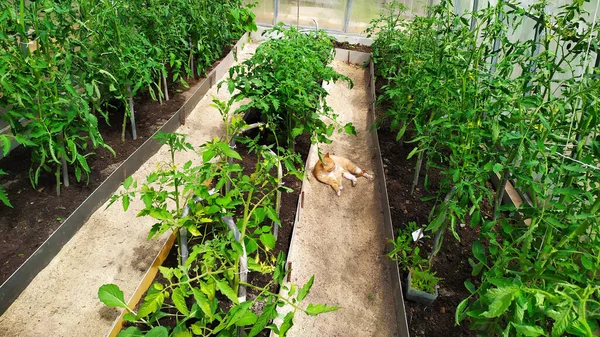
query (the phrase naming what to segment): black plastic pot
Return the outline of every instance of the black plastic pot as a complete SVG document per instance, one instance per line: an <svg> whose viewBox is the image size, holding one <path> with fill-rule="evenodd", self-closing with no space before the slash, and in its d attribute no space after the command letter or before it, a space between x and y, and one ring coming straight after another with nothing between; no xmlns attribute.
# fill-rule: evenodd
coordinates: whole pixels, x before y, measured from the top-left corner
<svg viewBox="0 0 600 337"><path fill-rule="evenodd" d="M438 295L438 289L436 288L434 294L429 293L412 287L411 282L412 276L410 271L407 278L407 287L406 298L409 300L426 305L430 305L437 299Z"/></svg>

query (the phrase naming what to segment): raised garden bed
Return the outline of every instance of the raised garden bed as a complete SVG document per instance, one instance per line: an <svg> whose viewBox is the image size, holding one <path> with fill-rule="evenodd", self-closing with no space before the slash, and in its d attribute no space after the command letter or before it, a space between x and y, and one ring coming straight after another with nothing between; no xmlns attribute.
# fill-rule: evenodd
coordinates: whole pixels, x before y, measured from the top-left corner
<svg viewBox="0 0 600 337"><path fill-rule="evenodd" d="M303 183L294 176L285 176L283 180L284 185L293 191L288 193L282 193L281 198L280 217L281 224L273 254L277 255L281 252L287 255L292 236L294 225L297 220L301 206L300 197ZM150 286L155 282L168 282L158 271L159 266L170 268L178 267L178 250L175 244L175 235L173 234L165 243L152 265L128 302L129 307L138 309ZM243 145L237 145L237 151L242 157L241 163L246 174L251 174L254 170L257 158L254 153L249 153L247 147ZM307 157L311 148L310 137L304 135L296 140L296 149L304 162ZM249 273L248 282L257 286L263 287L273 280L269 274ZM121 330L131 325L123 321L124 311L115 321L107 337L117 336ZM247 290L249 298L254 298L259 295L255 290L251 288ZM167 319L161 324L165 325L174 324L172 320ZM268 330L264 330L257 336L269 336ZM253 309L256 314L260 314L261 307L257 306ZM278 286L273 285L272 292L279 292ZM226 302L227 298L221 299ZM174 308L173 313L177 312Z"/></svg>
<svg viewBox="0 0 600 337"><path fill-rule="evenodd" d="M464 286L464 280L471 280L471 267L467 261L468 256L472 256L471 245L479 236L476 231L467 226L461 230L461 243L449 238L435 260L432 269L436 271L436 276L441 277L439 295L435 302L428 306L410 301L405 301L406 315L410 336L434 336L443 331L445 336L477 336L465 325L455 326L454 322L456 306L470 293ZM434 201L420 201L422 197L434 195L435 190L426 191L420 187L414 196L410 194L412 180L416 159L410 160L405 159L413 148L412 144L399 145L395 138L395 134L386 128L380 128L379 133L379 140L389 198L390 209L394 230L403 229L411 220L419 224L427 223L429 213L434 205ZM406 287L407 271L401 271L401 280L403 287ZM431 239L421 248L426 251L430 251ZM438 178L430 171L430 177L433 186Z"/></svg>
<svg viewBox="0 0 600 337"><path fill-rule="evenodd" d="M29 164L25 148L19 148L1 162L14 180L4 185L9 193L13 196L14 204L27 206L8 209L0 214L0 223L5 224L0 230L3 239L2 250L3 267L1 276L4 282L0 288L0 313L4 312L41 269L45 267L95 210L102 205L126 178L135 171L160 148L159 143L151 136L158 131L168 132L176 130L178 126L185 123L185 119L208 90L222 77L233 62L234 54L239 52L248 39L249 34L245 34L233 47L229 48L227 54L207 71L206 77L193 81L189 91L175 94L173 98L161 105L157 102L147 101L138 105L138 109L147 113L138 115L138 139L121 142L119 130L103 130L104 139L116 150L116 158L106 151L101 151L89 162L93 173L87 186L77 185L64 189L61 197L55 197L51 184L52 179L40 181L50 181L48 186L42 186L37 190L31 189L27 175Z"/></svg>
<svg viewBox="0 0 600 337"><path fill-rule="evenodd" d="M539 336L592 336L598 329L598 214L600 203L598 192L599 163L598 122L598 109L586 93L598 87L598 78L592 67L590 42L595 33L594 25L582 24L579 37L564 36L560 31L588 15L582 3L557 8L553 15L547 15L546 8L524 7L503 2L460 16L449 1L443 1L425 16L407 20L397 19L404 6L393 1L367 31L379 35L373 45L378 76L385 80L379 102L388 111L382 111L382 147L388 147L391 154L386 163L390 180L396 179L412 185L395 190L389 184L390 194L401 198L395 204L398 235L389 254L406 270L419 277L419 288L434 294L436 277L442 277L438 284L440 297L431 305L414 309L407 302L407 315L412 334ZM529 37L513 40L511 36L524 20L531 20L536 28ZM428 216L409 220L414 211ZM421 206L434 199L431 211ZM427 236L419 241L418 234L424 230ZM445 298L451 299L447 306L440 302ZM397 161L406 158L410 165ZM488 30L491 24L499 30Z"/></svg>

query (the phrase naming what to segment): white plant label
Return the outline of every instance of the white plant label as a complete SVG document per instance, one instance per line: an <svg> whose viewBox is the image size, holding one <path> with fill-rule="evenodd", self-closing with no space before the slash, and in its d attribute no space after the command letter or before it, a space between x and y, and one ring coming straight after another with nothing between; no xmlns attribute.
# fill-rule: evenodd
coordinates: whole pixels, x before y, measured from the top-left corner
<svg viewBox="0 0 600 337"><path fill-rule="evenodd" d="M424 230L425 229L421 228L413 232L412 233L412 237L414 242L416 242L421 238L424 236Z"/></svg>

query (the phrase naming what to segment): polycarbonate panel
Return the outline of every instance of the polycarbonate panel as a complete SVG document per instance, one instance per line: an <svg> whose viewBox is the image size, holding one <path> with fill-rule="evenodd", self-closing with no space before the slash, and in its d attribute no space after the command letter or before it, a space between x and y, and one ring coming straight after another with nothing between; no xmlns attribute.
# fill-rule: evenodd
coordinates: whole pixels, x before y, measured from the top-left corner
<svg viewBox="0 0 600 337"><path fill-rule="evenodd" d="M374 18L378 17L385 7L385 0L379 0L375 1L371 0L352 0L352 5L350 15L350 20L348 28L348 33L361 33L370 26L370 21Z"/></svg>
<svg viewBox="0 0 600 337"><path fill-rule="evenodd" d="M413 15L418 16L426 16L427 14L427 6L429 6L429 1L427 0L413 0L412 3L412 11Z"/></svg>
<svg viewBox="0 0 600 337"><path fill-rule="evenodd" d="M458 15L462 15L466 12L472 12L473 6L473 1L471 0L455 0L455 11Z"/></svg>
<svg viewBox="0 0 600 337"><path fill-rule="evenodd" d="M315 25L312 18L316 19L320 28L323 28L342 31L344 28L345 15L347 0L301 0L299 6L300 15L298 17L298 3L294 0L280 0L279 3L278 21L291 25L296 25L314 27Z"/></svg>
<svg viewBox="0 0 600 337"><path fill-rule="evenodd" d="M274 24L274 0L257 0L256 6L252 9L256 16L256 22L262 24ZM246 3L252 3L256 2L256 0L246 0Z"/></svg>
<svg viewBox="0 0 600 337"><path fill-rule="evenodd" d="M568 78L581 76L589 66L590 69L595 66L597 55L597 53L593 51L593 44L588 43L591 41L587 40L583 43L590 46L589 50L573 57L568 57L566 61L561 66L566 69L564 73L556 73L553 79L556 80L563 80ZM588 13L582 13L582 16L591 24L593 20L593 15L596 14L596 8L598 2L593 3L584 3L584 8ZM563 48L556 48L556 42L554 39L551 43L550 48L552 51L556 50L557 57L562 58L563 56ZM559 0L550 10L555 13L560 11L559 6L571 3L564 0ZM562 43L563 47L567 49L573 44L567 41ZM553 88L551 89L558 91L560 83L553 83ZM582 28L580 27L579 31L581 32ZM577 21L577 17L573 19Z"/></svg>

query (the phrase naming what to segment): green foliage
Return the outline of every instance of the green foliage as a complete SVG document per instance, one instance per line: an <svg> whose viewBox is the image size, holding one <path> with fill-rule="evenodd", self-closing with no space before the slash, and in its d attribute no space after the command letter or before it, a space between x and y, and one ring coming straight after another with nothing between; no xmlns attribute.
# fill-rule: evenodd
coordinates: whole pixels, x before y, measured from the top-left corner
<svg viewBox="0 0 600 337"><path fill-rule="evenodd" d="M1 117L8 121L17 142L32 149L31 183L36 186L42 171L54 172L60 193L62 165L71 166L78 181L89 178L90 170L87 160L96 148L101 147L113 151L104 142L98 130L98 117L104 117L108 123L107 111L118 100L125 109L122 127L123 141L129 113L129 99L145 88L153 98L162 99L160 76L172 75L171 81L184 84L183 75L191 75L192 65L197 63L194 74L201 74L222 55L224 48L246 31L255 29L254 15L241 0L222 2L199 0L129 0L3 1L0 6L0 105L8 111Z"/></svg>
<svg viewBox="0 0 600 337"><path fill-rule="evenodd" d="M36 1L27 5L22 13L13 4L7 3L0 4L0 11L5 14L0 17L0 71L3 75L0 79L1 88L0 105L8 108L3 117L10 123L12 133L17 141L23 145L32 148L32 159L33 165L30 171L31 182L36 187L41 170L54 172L57 180L57 191L60 192L60 174L62 165L72 165L78 181L89 176L90 170L86 158L92 154L90 150L100 147L110 148L105 145L98 130L98 123L87 102L87 93L80 89L84 82L81 73L81 66L78 55L73 52L80 44L76 37L75 21L68 2ZM31 54L26 43L30 39L35 41L38 49Z"/></svg>
<svg viewBox="0 0 600 337"><path fill-rule="evenodd" d="M410 222L403 230L398 233L395 241L389 240L393 245L393 249L386 256L397 262L400 268L411 272L412 276L411 284L414 288L422 290L433 294L436 286L441 279L436 277L434 272L431 272L431 268L430 261L420 255L420 247L412 239L412 233L421 228L414 222Z"/></svg>
<svg viewBox="0 0 600 337"><path fill-rule="evenodd" d="M281 161L288 170L288 174L303 175L294 168L299 164L297 157L279 148L280 156L251 139L240 138L257 158L254 172L244 173L240 155L223 140L215 139L202 145L198 152L198 159L202 158L202 165L191 161L179 166L175 159L178 152L194 150L182 134L158 134L158 139L170 148L170 161L159 165L157 171L150 173L142 185L129 178L124 182L124 190L111 198L111 204L121 199L126 210L132 197L144 201L144 207L137 216L151 216L157 223L150 229L149 238L184 228L192 235L193 244L187 261L174 268L158 267L166 282L152 284L137 312L125 305L122 292L114 285L104 285L99 292L99 298L105 305L125 308L128 312L125 318L131 322L141 323L152 330L144 334L139 328L130 328L120 333L124 336L148 336L155 333L167 336L218 336L235 334L237 329L243 329L248 336L255 336L265 329L271 329L283 337L293 324L294 313L301 310L312 316L338 309L320 304L302 307L300 302L307 296L314 282L313 277L297 292L284 297L271 291L274 285L282 285L285 274L285 255L281 253L274 257L275 237L271 234L273 227L280 223L274 197L277 191L289 191L272 172ZM244 282L240 276L240 258L245 254L249 255L248 268L250 272L273 274L273 280L263 287ZM227 126L233 136L246 127L240 119L229 114L230 110L225 103L214 100L225 121L233 120L237 127ZM280 328L270 323L277 315L276 308L287 304L292 308ZM235 239L223 219L226 215L239 217L235 225L240 231L239 239ZM177 322L174 327L154 332L159 320L167 316L175 317ZM238 290L241 286L252 288L259 295L247 300L238 298ZM262 303L262 312L253 310L257 302ZM220 305L219 300L225 298L230 305ZM190 212L184 212L186 205L190 207Z"/></svg>
<svg viewBox="0 0 600 337"><path fill-rule="evenodd" d="M397 262L401 268L408 269L418 267L422 268L428 263L427 259L420 257L420 247L417 246L416 242L412 241L412 233L420 228L415 222L410 222L406 227L397 234L395 241L389 241L393 244L393 248L387 255L388 257Z"/></svg>
<svg viewBox="0 0 600 337"><path fill-rule="evenodd" d="M436 277L434 272L432 272L428 269L421 270L417 269L410 269L411 275L411 281L410 285L414 288L431 294L435 294L435 290L438 283L443 279Z"/></svg>
<svg viewBox="0 0 600 337"><path fill-rule="evenodd" d="M6 156L10 150L11 144L10 138L8 136L0 134L0 145L2 145L2 152L4 156ZM8 198L8 196L6 192L0 184L0 200L4 205L12 208L13 207L10 202ZM0 169L0 176L3 175L7 175L7 173Z"/></svg>
<svg viewBox="0 0 600 337"><path fill-rule="evenodd" d="M294 27L284 28L281 23L264 33L277 36L259 46L252 58L230 69L230 77L227 82L229 92L233 94L232 100L236 101L249 98L250 102L239 108L237 112L258 111L263 122L272 127L275 133L288 148L293 148L294 140L303 133L311 135L313 142L330 142L329 138L337 128L352 134L356 133L350 123L344 127L334 124L328 124L322 119L326 118L335 122L337 116L325 100L328 93L322 86L323 82L345 81L352 85L350 79L338 73L328 65L333 60L334 50L331 38L322 31L312 31L307 34L300 32Z"/></svg>
<svg viewBox="0 0 600 337"><path fill-rule="evenodd" d="M388 12L375 21L371 31L381 30L381 39L374 44L374 61L377 65L377 75L385 80L385 93L378 99L390 109L381 121L396 131L398 139L417 144L413 153L426 169L436 167L441 171L440 194L428 228L441 236L448 231L460 240L456 225L470 220L470 225L479 227L481 238L472 247L473 257L468 260L480 282L464 284L472 294L457 307L456 323L468 320L474 329L485 327L485 335L524 336L560 336L565 335L590 336L597 327L600 282L597 276L599 245L597 236L600 195L598 99L600 95L599 71L589 66L595 56L595 39L600 29L585 18L582 0L562 6L553 14L544 11L548 2L541 0L522 10L506 1L458 17L451 1L444 1L431 9L428 17L407 21L398 20L398 4L393 4ZM517 208L502 204L504 187L509 180L522 192L525 201ZM530 15L543 18L536 27L541 33L538 41L531 37L519 38L516 33ZM500 178L499 187L493 189L487 182L492 174ZM486 217L481 207L487 201L492 205L492 217Z"/></svg>

